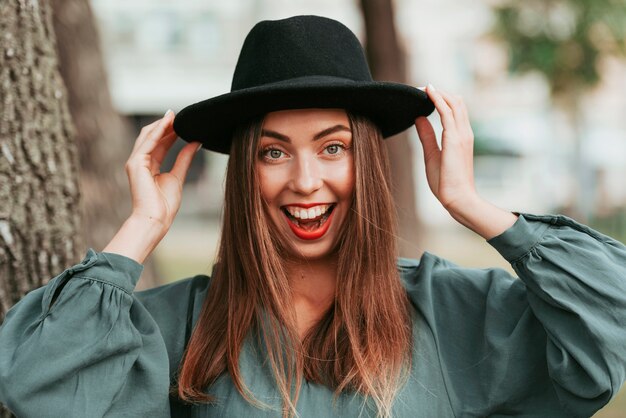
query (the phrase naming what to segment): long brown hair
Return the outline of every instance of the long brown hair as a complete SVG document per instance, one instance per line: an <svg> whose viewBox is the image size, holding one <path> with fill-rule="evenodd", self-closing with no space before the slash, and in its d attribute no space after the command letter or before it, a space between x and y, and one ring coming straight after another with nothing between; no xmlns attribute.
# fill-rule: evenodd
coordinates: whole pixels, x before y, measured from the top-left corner
<svg viewBox="0 0 626 418"><path fill-rule="evenodd" d="M176 391L181 400L194 403L216 401L204 391L223 373L228 372L236 388L247 401L258 407L266 407L244 383L238 366L240 351L248 334L256 334L259 347L263 348L282 399L282 416L297 416L296 406L302 378L334 388L335 398L343 392L357 392L374 401L379 416L389 416L396 393L406 380L411 366L412 336L409 301L400 280L396 265L396 228L395 211L390 191L390 174L388 157L379 129L366 118L348 113L353 136L352 147L354 157L355 181L351 215L346 218L337 247L338 261L335 302L301 341L298 334L290 287L284 268L284 249L266 214L256 170L262 117L239 127L234 136L226 176L222 237L210 287L180 366Z"/></svg>

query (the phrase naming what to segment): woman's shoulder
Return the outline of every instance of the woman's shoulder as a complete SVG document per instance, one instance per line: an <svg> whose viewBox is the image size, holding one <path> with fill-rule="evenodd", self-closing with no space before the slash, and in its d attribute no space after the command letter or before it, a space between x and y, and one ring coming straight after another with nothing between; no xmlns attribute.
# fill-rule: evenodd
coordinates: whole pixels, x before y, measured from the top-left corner
<svg viewBox="0 0 626 418"><path fill-rule="evenodd" d="M451 285L457 285L459 281L469 281L477 284L480 282L488 282L492 280L496 277L500 280L504 279L508 281L517 280L507 270L497 267L480 268L476 267L464 267L450 260L429 252L425 251L419 259L398 257L396 262L399 273L404 286L409 290L415 287L438 285L444 286Z"/></svg>
<svg viewBox="0 0 626 418"><path fill-rule="evenodd" d="M146 290L135 292L134 295L156 320L160 327L179 326L184 321L192 320L198 313L210 284L211 280L210 276L201 274L191 277L182 279Z"/></svg>
<svg viewBox="0 0 626 418"><path fill-rule="evenodd" d="M199 274L194 276L173 281L169 283L158 286L145 290L135 292L135 296L144 304L157 303L161 304L175 301L177 306L182 302L181 297L197 295L199 293L205 293L211 280L209 275Z"/></svg>
<svg viewBox="0 0 626 418"><path fill-rule="evenodd" d="M419 260L399 259L398 265L402 282L406 290L408 299L431 332L441 351L440 355L460 369L481 361L483 342L502 335L510 335L521 323L526 333L531 333L536 324L531 321L524 320L529 310L526 285L506 270L498 267L486 268L462 267L447 259L425 252Z"/></svg>
<svg viewBox="0 0 626 418"><path fill-rule="evenodd" d="M504 269L497 267L486 268L464 267L449 260L428 252L424 252L420 259L397 258L397 265L401 280L412 303L422 312L440 315L447 307L459 312L460 308L470 315L479 305L484 305L489 299L489 303L508 303L514 301L518 303L524 300L526 291L524 283Z"/></svg>
<svg viewBox="0 0 626 418"><path fill-rule="evenodd" d="M202 274L194 276L146 290L133 293L142 307L146 309L157 324L166 346L168 354L171 374L175 372L180 361L194 325L200 313L203 301L211 282L210 276Z"/></svg>

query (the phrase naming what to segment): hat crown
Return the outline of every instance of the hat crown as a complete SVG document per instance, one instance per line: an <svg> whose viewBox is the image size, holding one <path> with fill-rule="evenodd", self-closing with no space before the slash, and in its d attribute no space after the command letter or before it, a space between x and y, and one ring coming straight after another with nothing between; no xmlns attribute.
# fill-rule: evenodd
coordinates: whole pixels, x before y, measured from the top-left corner
<svg viewBox="0 0 626 418"><path fill-rule="evenodd" d="M306 15L277 20L267 20L257 23L251 30L244 41L233 76L231 87L232 91L309 76L335 77L357 81L373 81L362 46L352 31L340 22L320 16Z"/></svg>

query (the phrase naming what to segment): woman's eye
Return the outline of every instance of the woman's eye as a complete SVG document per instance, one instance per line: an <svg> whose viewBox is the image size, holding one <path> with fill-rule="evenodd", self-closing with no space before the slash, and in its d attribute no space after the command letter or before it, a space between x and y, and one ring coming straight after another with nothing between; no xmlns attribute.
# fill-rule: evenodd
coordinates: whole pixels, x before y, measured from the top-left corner
<svg viewBox="0 0 626 418"><path fill-rule="evenodd" d="M277 160L281 158L283 156L284 152L278 149L274 148L267 148L261 152L262 157L267 160Z"/></svg>
<svg viewBox="0 0 626 418"><path fill-rule="evenodd" d="M282 151L275 149L270 149L269 152L270 157L274 159L277 159L281 157L282 153Z"/></svg>
<svg viewBox="0 0 626 418"><path fill-rule="evenodd" d="M345 147L343 145L339 144L332 144L328 146L325 149L326 152L331 155L336 155L340 153L341 153L341 151L345 150Z"/></svg>

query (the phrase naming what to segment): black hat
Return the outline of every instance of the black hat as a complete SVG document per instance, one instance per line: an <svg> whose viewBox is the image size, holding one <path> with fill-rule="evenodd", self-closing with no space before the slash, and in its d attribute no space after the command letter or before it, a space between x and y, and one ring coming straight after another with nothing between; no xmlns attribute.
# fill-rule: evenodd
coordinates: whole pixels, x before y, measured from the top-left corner
<svg viewBox="0 0 626 418"><path fill-rule="evenodd" d="M174 130L183 140L202 142L205 148L225 154L229 153L232 135L237 124L247 119L277 110L311 108L342 108L369 118L381 129L383 137L389 137L410 127L418 116L428 116L434 109L434 105L422 90L401 83L373 81L369 69L362 46L354 34L340 22L325 17L306 15L271 21L261 21L252 28L244 41L234 73L230 92L187 106L176 115L174 122Z"/></svg>

